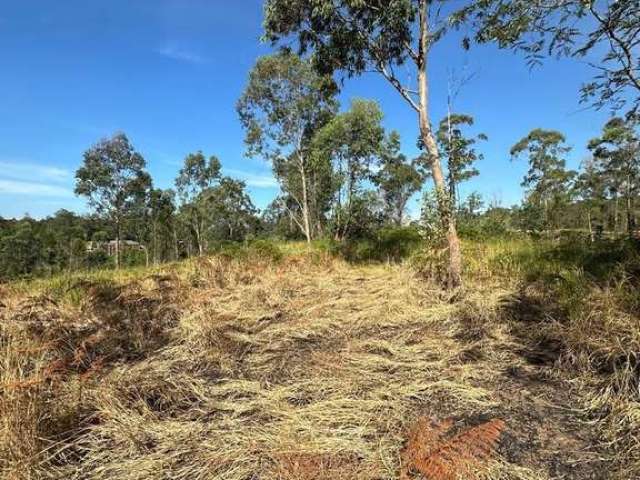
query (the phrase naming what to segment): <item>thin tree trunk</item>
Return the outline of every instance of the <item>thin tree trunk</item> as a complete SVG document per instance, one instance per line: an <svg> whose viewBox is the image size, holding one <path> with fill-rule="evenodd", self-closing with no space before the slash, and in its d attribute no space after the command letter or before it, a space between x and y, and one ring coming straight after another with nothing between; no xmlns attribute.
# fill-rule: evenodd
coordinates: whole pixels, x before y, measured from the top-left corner
<svg viewBox="0 0 640 480"><path fill-rule="evenodd" d="M311 234L310 227L309 208L308 193L307 188L306 173L303 162L301 158L299 158L299 170L301 175L302 191L302 211L303 219L304 231L306 238L307 243L311 243Z"/></svg>
<svg viewBox="0 0 640 480"><path fill-rule="evenodd" d="M335 227L334 240L339 241L340 239L340 231L341 227L342 215L342 192L343 186L341 182L337 191L337 204L335 220ZM342 157L339 161L339 173L341 181L344 177Z"/></svg>
<svg viewBox="0 0 640 480"><path fill-rule="evenodd" d="M200 216L196 216L196 222L194 230L195 232L197 246L198 250L198 255L203 257L204 251L202 240L201 223L199 217Z"/></svg>
<svg viewBox="0 0 640 480"><path fill-rule="evenodd" d="M631 185L631 180L630 175L627 175L626 201L627 230L629 236L633 235L632 234L633 228L632 206Z"/></svg>
<svg viewBox="0 0 640 480"><path fill-rule="evenodd" d="M449 277L448 282L450 288L456 288L462 285L462 258L459 239L450 199L447 194L445 180L443 175L440 157L430 123L428 105L427 53L428 47L428 23L427 2L422 0L420 12L420 36L419 57L421 61L418 67L418 87L420 99L419 124L422 141L430 157L430 164L433 178L438 198L440 216L446 231L449 253Z"/></svg>
<svg viewBox="0 0 640 480"><path fill-rule="evenodd" d="M614 236L617 236L619 221L618 223L619 209L619 198L617 193L615 194L614 219Z"/></svg>
<svg viewBox="0 0 640 480"><path fill-rule="evenodd" d="M120 229L120 221L118 218L116 221L116 236L115 257L115 265L116 269L120 269L120 238L121 234Z"/></svg>
<svg viewBox="0 0 640 480"><path fill-rule="evenodd" d="M177 231L174 223L172 229L173 230L174 250L174 260L178 261L179 255L179 249L178 244Z"/></svg>
<svg viewBox="0 0 640 480"><path fill-rule="evenodd" d="M157 223L155 220L153 223L153 232L152 236L153 248L153 261L154 265L158 265L158 249L157 228Z"/></svg>

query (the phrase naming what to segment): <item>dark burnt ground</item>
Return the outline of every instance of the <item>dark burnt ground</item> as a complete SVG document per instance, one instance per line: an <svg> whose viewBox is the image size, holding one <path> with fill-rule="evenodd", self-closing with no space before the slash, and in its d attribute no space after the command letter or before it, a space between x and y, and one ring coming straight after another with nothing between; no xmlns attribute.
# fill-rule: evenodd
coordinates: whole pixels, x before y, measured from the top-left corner
<svg viewBox="0 0 640 480"><path fill-rule="evenodd" d="M501 312L510 324L509 332L513 337L516 347L512 349L513 363L505 368L493 388L495 397L500 405L497 410L498 415L506 419L509 429L503 436L500 453L509 462L543 471L552 479L581 480L597 480L610 478L609 474L610 466L606 460L607 455L599 441L599 433L586 413L579 408L585 404L576 382L572 382L571 373L560 366L564 346L555 339L545 337L543 326L562 314L553 305L522 293L506 302Z"/></svg>

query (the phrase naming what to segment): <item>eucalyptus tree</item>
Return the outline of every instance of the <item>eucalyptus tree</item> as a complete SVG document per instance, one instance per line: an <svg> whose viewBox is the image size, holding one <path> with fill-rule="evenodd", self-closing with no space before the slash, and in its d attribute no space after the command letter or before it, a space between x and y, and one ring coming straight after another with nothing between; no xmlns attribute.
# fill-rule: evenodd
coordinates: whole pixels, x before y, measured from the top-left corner
<svg viewBox="0 0 640 480"><path fill-rule="evenodd" d="M442 157L446 159L448 191L451 201L455 205L458 200L458 185L480 174L474 164L483 158L482 154L477 153L474 147L478 140L487 140L486 135L480 134L475 137L466 137L463 131L463 126L471 126L475 123L472 116L461 114L450 114L441 121L436 135Z"/></svg>
<svg viewBox="0 0 640 480"><path fill-rule="evenodd" d="M37 234L35 222L30 219L23 219L15 224L9 233L0 237L0 278L10 278L27 275L31 274L42 262L42 244Z"/></svg>
<svg viewBox="0 0 640 480"><path fill-rule="evenodd" d="M609 181L615 194L621 193L625 201L627 224L627 231L632 232L635 228L634 201L640 191L640 137L637 131L637 125L631 121L626 121L620 118L613 118L606 123L600 137L591 140L588 146L594 157L600 164L602 173Z"/></svg>
<svg viewBox="0 0 640 480"><path fill-rule="evenodd" d="M331 163L334 182L333 189L335 194L333 222L335 239L344 239L353 225L356 200L361 191L363 182L371 178L371 167L380 155L384 138L384 129L381 124L383 116L377 102L357 99L352 102L349 110L336 116L317 132L313 140L313 147L319 157L327 157Z"/></svg>
<svg viewBox="0 0 640 480"><path fill-rule="evenodd" d="M60 209L54 213L53 217L48 217L44 222L53 237L55 244L56 258L55 262L59 268L77 269L82 261L85 254L87 237L83 227L84 219L72 212L65 209Z"/></svg>
<svg viewBox="0 0 640 480"><path fill-rule="evenodd" d="M208 189L204 194L204 199L210 220L212 233L217 239L226 240L244 240L248 234L256 231L258 222L257 211L245 189L246 185L243 181L224 177L217 186Z"/></svg>
<svg viewBox="0 0 640 480"><path fill-rule="evenodd" d="M246 132L247 156L260 156L271 163L276 177L284 194L295 202L296 209L290 211L291 217L309 242L314 236L314 221L312 207L315 201L312 194L318 194L321 189L313 180L320 181L317 171L324 168L321 158L313 155L311 141L315 132L334 116L338 105L335 99L336 85L331 77L316 73L309 62L290 52L285 51L260 58L250 73L248 83L237 105L237 110Z"/></svg>
<svg viewBox="0 0 640 480"><path fill-rule="evenodd" d="M576 195L581 201L586 214L587 225L591 239L595 237L594 227L594 211L601 213L606 202L607 194L607 180L601 168L599 161L593 158L590 158L583 162L581 171L576 178L574 188Z"/></svg>
<svg viewBox="0 0 640 480"><path fill-rule="evenodd" d="M149 199L150 235L151 254L154 264L158 264L159 262L170 258L177 259L178 256L177 249L176 212L175 193L172 189L153 189L150 193Z"/></svg>
<svg viewBox="0 0 640 480"><path fill-rule="evenodd" d="M181 215L185 220L191 233L195 239L198 254L203 255L206 250L206 244L205 231L207 227L207 207L202 197L204 192L219 182L221 178L221 163L217 157L211 156L207 159L202 152L188 154L184 161L184 164L175 180L175 184L181 203L180 207Z"/></svg>
<svg viewBox="0 0 640 480"><path fill-rule="evenodd" d="M462 264L460 246L451 203L446 192L446 185L436 141L430 120L428 62L430 49L446 32L449 22L440 16L442 1L426 0L267 0L265 8L265 37L273 43L288 44L291 37L296 37L300 53L310 52L316 69L328 75L340 70L349 77L375 71L390 84L416 115L422 147L426 150L438 198L438 209L442 222L446 227L449 252L449 285L455 287L462 283ZM412 86L401 77L400 71L410 71L415 82Z"/></svg>
<svg viewBox="0 0 640 480"><path fill-rule="evenodd" d="M528 171L524 177L521 185L527 189L527 201L530 205L542 210L544 226L548 228L558 226L553 215L557 213L559 208L566 205L570 199L572 182L576 172L566 170L566 163L565 156L572 149L565 144L566 139L562 133L552 130L534 129L512 147L510 152L513 158L524 156L528 159L529 167Z"/></svg>
<svg viewBox="0 0 640 480"><path fill-rule="evenodd" d="M372 179L374 183L378 188L384 204L385 217L397 226L402 226L407 204L411 197L420 190L424 182L425 178L420 169L417 159L409 161L405 155L401 153L401 147L400 136L398 132L392 131L385 140L380 156L380 162L379 169L373 174Z"/></svg>
<svg viewBox="0 0 640 480"><path fill-rule="evenodd" d="M146 163L142 155L135 150L124 133L119 133L108 139L103 139L85 152L82 165L76 172L76 180L75 193L86 197L91 207L99 214L109 219L113 226L116 238L116 253L115 258L116 268L120 267L120 247L123 222L128 214L134 209L142 197L146 195L151 187L151 178L145 169Z"/></svg>
<svg viewBox="0 0 640 480"><path fill-rule="evenodd" d="M547 55L583 59L598 56L600 61L590 63L596 72L593 78L581 86L582 101L592 101L596 107L611 105L615 110L629 105L632 116L640 111L640 56L638 50L640 43L640 1L632 0L474 0L469 5L456 13L454 22L475 25L475 39L480 42L495 41L502 48L507 48L523 52L530 64L539 63Z"/></svg>

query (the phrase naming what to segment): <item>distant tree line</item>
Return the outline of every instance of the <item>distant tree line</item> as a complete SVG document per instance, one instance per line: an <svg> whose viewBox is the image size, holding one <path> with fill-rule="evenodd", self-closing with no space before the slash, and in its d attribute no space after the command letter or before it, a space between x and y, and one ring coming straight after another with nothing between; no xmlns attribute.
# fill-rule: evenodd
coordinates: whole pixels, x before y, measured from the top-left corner
<svg viewBox="0 0 640 480"><path fill-rule="evenodd" d="M83 216L63 209L44 219L0 220L0 278L11 278L73 270L161 263L210 253L226 242L240 242L257 238L302 239L330 239L339 243L373 237L384 228L412 228L428 239L441 242L444 235L437 194L434 188L424 188L430 177L422 156L410 160L402 151L400 134L382 127L382 113L375 102L356 99L346 111L338 113L336 103L318 125L305 125L304 154L297 157L294 151L272 159L274 173L281 186L281 193L262 213L253 205L243 182L223 175L220 159L198 152L187 155L175 181L175 189L157 189L146 170L146 162L122 132L98 142L84 153L84 160L76 175L76 192L87 197L93 212ZM512 161L526 161L529 167L521 183L526 193L521 205L506 207L494 200L487 202L478 192L460 196L460 184L479 174L476 142L487 140L485 135L472 135L465 130L474 124L472 116L451 113L441 120L436 134L447 186L457 224L463 237L484 238L517 232L550 233L566 230L581 233L584 238L638 236L638 217L640 213L640 136L635 119L614 117L603 126L601 134L588 142L589 156L576 172L567 168L566 160L571 148L561 132L536 128L511 147ZM408 202L421 190L423 196L420 218L411 218L407 213ZM99 245L116 244L115 256ZM140 248L127 248L123 241L134 241Z"/></svg>

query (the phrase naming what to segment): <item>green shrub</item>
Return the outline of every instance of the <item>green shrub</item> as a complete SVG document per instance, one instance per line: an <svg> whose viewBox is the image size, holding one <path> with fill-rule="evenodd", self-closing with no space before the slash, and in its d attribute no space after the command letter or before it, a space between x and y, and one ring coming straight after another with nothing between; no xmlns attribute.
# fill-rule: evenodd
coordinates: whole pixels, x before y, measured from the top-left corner
<svg viewBox="0 0 640 480"><path fill-rule="evenodd" d="M250 242L244 243L229 241L223 241L211 246L209 250L212 254L235 260L262 260L274 262L278 262L282 260L283 256L283 252L274 241L263 239L255 239Z"/></svg>
<svg viewBox="0 0 640 480"><path fill-rule="evenodd" d="M248 256L253 259L266 260L276 263L281 261L283 257L282 251L275 242L267 240L253 240L247 247Z"/></svg>
<svg viewBox="0 0 640 480"><path fill-rule="evenodd" d="M146 264L146 255L144 251L135 249L125 249L121 254L121 265L126 267L141 266Z"/></svg>
<svg viewBox="0 0 640 480"><path fill-rule="evenodd" d="M92 269L98 269L102 268L111 267L115 265L113 259L105 252L101 250L97 250L88 253L84 261L87 268Z"/></svg>
<svg viewBox="0 0 640 480"><path fill-rule="evenodd" d="M346 260L354 262L365 261L392 261L396 262L408 257L422 245L423 240L417 228L413 227L404 227L394 228L388 227L379 230L373 238L361 238L352 240L348 240L339 245L339 252Z"/></svg>

